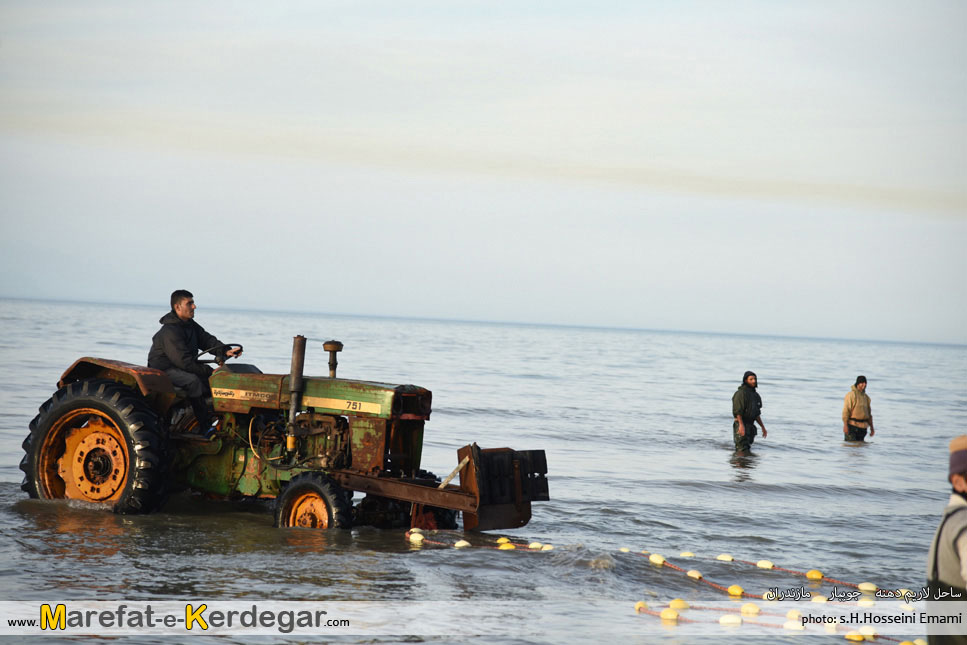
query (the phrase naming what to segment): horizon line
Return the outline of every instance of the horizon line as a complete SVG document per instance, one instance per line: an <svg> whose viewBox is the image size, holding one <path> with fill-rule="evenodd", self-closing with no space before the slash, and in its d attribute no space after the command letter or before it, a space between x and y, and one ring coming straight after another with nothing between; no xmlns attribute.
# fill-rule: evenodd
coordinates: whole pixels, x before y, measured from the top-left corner
<svg viewBox="0 0 967 645"><path fill-rule="evenodd" d="M206 305L204 308L216 311L230 311L306 315L314 314L348 318L374 318L378 319L494 325L565 328L610 331L620 331L728 336L755 338L775 338L795 340L851 342L863 342L941 346L967 348L967 342L910 340L791 335L768 333L736 332L680 329L666 329L624 326L493 320L477 320L473 319L350 313L322 311L277 309L263 309L227 305ZM83 300L74 300L66 298L33 298L0 294L0 300L17 300L27 302L46 302L50 303L150 307L156 304L131 302Z"/></svg>

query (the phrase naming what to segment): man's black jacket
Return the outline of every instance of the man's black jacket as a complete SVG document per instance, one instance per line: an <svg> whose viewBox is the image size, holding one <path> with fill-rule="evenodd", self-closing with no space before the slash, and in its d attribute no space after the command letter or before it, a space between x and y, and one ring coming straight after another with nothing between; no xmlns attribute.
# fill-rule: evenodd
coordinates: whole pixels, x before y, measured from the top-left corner
<svg viewBox="0 0 967 645"><path fill-rule="evenodd" d="M206 379L212 372L211 367L196 360L200 350L205 350L223 345L216 337L208 333L192 319L183 322L173 310L158 320L163 326L153 337L147 363L148 367L163 370L178 368L198 375ZM216 351L217 356L224 358L226 348L223 347Z"/></svg>
<svg viewBox="0 0 967 645"><path fill-rule="evenodd" d="M746 383L742 383L734 394L732 400L732 413L733 417L741 415L745 424L750 424L760 416L762 407L762 400L756 389L750 386Z"/></svg>

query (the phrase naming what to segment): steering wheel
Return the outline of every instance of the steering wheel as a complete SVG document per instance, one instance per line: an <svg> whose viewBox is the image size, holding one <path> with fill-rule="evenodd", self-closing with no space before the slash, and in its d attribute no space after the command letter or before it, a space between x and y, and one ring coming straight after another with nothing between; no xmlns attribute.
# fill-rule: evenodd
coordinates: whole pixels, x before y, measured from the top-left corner
<svg viewBox="0 0 967 645"><path fill-rule="evenodd" d="M240 344L231 343L218 345L211 348L200 351L196 361L204 363L213 363L220 366L224 364L225 360L220 358L206 359L200 358L206 354L211 354L215 356L215 351L224 348L237 348L242 351L244 347ZM230 359L234 357L226 357Z"/></svg>

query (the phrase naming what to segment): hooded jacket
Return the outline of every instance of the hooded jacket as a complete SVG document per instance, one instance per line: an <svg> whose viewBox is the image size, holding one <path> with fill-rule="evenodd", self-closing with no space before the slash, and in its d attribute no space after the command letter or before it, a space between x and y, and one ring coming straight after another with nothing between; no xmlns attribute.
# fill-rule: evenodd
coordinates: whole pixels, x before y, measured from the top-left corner
<svg viewBox="0 0 967 645"><path fill-rule="evenodd" d="M192 319L182 321L172 309L159 320L162 325L161 329L153 336L147 363L148 367L163 370L176 368L207 378L212 372L211 367L196 360L200 351L222 345L221 341L206 331ZM216 356L224 358L225 347L216 352Z"/></svg>
<svg viewBox="0 0 967 645"><path fill-rule="evenodd" d="M842 416L844 423L861 428L865 428L869 426L869 421L871 418L871 408L870 397L864 392L859 390L856 385L853 385L850 392L844 397L844 406Z"/></svg>
<svg viewBox="0 0 967 645"><path fill-rule="evenodd" d="M749 424L756 420L760 415L762 406L762 400L756 389L743 382L732 397L732 417L741 416L745 424Z"/></svg>

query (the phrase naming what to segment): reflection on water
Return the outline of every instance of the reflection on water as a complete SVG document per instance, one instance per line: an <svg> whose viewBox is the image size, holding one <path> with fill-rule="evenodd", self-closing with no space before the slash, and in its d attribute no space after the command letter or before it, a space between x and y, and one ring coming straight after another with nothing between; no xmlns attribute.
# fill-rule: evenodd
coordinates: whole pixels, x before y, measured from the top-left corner
<svg viewBox="0 0 967 645"><path fill-rule="evenodd" d="M748 451L735 451L730 455L729 462L733 469L733 481L736 483L744 483L749 481L753 478L751 471L756 468L757 462L759 458L757 454L750 450Z"/></svg>
<svg viewBox="0 0 967 645"><path fill-rule="evenodd" d="M406 553L412 548L399 531L275 529L264 504L213 502L189 495L177 496L164 512L145 516L120 516L93 505L76 502L12 499L20 493L5 485L3 495L16 522L5 520L3 534L13 537L4 550L16 550L22 571L34 570L46 583L35 591L46 593L60 588L63 597L78 598L176 598L206 596L240 598L252 596L273 598L280 593L292 598L309 599L380 599L389 591L410 589L415 581L405 567L386 566L385 556Z"/></svg>

